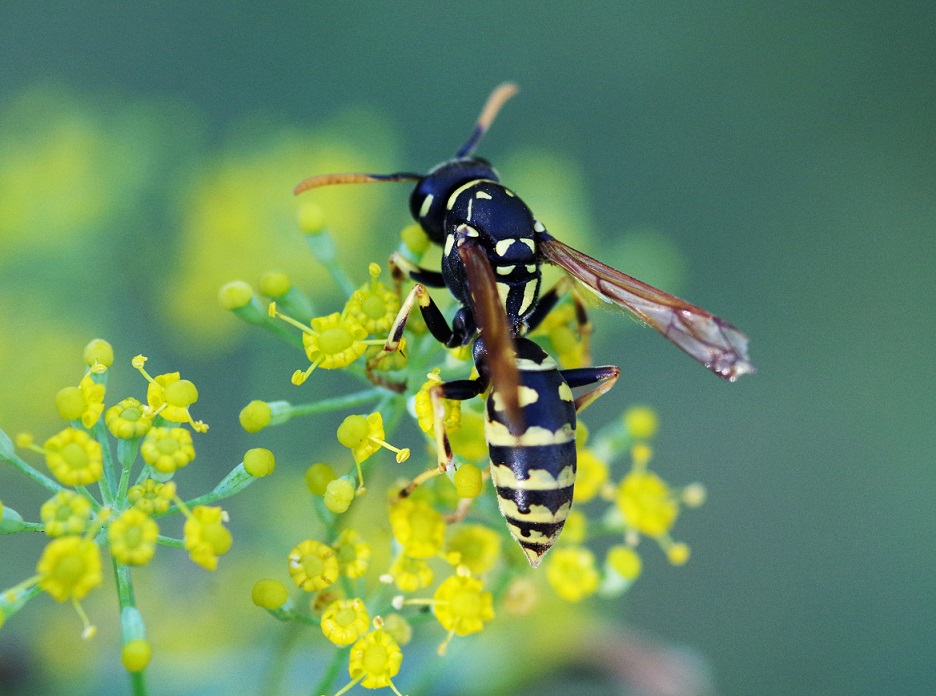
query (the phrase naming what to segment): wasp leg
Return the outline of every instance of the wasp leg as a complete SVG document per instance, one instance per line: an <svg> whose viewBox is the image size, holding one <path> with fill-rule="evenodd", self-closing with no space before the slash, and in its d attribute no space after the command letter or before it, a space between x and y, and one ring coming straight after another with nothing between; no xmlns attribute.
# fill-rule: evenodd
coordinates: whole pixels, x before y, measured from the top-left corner
<svg viewBox="0 0 936 696"><path fill-rule="evenodd" d="M567 276L563 276L553 287L541 295L527 321L527 330L531 331L538 327L545 318L566 294L571 294L574 305L578 332L582 342L583 358L586 363L590 361L590 338L592 331L592 325L588 317L585 304L571 279Z"/></svg>
<svg viewBox="0 0 936 696"><path fill-rule="evenodd" d="M487 380L478 377L478 379L460 380L435 385L429 391L434 417L434 433L437 456L437 466L429 469L416 476L398 494L399 499L407 497L420 485L433 478L446 472L453 461L454 457L445 426L445 408L443 403L444 399L463 401L479 396L487 387Z"/></svg>
<svg viewBox="0 0 936 696"><path fill-rule="evenodd" d="M562 376L571 388L595 386L577 397L574 402L577 413L581 412L598 398L612 388L620 374L620 368L613 366L602 366L598 367L592 367L569 369L560 371Z"/></svg>

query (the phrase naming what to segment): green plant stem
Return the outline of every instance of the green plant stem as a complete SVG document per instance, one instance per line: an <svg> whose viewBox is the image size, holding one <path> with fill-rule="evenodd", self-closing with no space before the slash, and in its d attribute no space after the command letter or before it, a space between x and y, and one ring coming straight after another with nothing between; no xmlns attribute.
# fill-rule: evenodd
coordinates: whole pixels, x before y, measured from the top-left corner
<svg viewBox="0 0 936 696"><path fill-rule="evenodd" d="M261 681L259 692L260 696L275 696L283 691L283 682L285 678L290 657L297 643L302 631L302 625L295 621L289 621L284 628L277 646L273 651L273 655Z"/></svg>
<svg viewBox="0 0 936 696"><path fill-rule="evenodd" d="M117 561L116 559L112 559L117 587L121 616L126 609L136 610L135 596L130 567ZM136 696L147 696L147 690L144 670L137 672L130 673L132 694ZM128 640L128 636L123 636L124 643Z"/></svg>
<svg viewBox="0 0 936 696"><path fill-rule="evenodd" d="M377 400L387 395L387 390L379 387L365 390L344 396L327 399L322 401L292 406L290 417L312 415L341 410L351 409Z"/></svg>
<svg viewBox="0 0 936 696"><path fill-rule="evenodd" d="M346 646L336 651L321 678L315 688L310 692L311 696L318 696L329 693L333 690L335 680L339 673L341 668L347 661L352 646Z"/></svg>
<svg viewBox="0 0 936 696"><path fill-rule="evenodd" d="M92 434L95 440L101 445L103 464L103 475L98 483L101 493L103 505L110 507L114 505L114 490L116 487L115 470L113 456L107 434L103 419L99 419L97 423L93 426Z"/></svg>
<svg viewBox="0 0 936 696"><path fill-rule="evenodd" d="M16 455L2 457L2 460L7 462L20 472L40 485L56 494L66 488L57 482L41 473Z"/></svg>

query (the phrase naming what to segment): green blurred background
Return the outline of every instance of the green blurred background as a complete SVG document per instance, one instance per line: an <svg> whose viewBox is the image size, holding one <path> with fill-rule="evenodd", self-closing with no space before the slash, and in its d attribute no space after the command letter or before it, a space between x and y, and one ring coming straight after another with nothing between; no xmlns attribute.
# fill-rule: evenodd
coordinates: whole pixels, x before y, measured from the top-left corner
<svg viewBox="0 0 936 696"><path fill-rule="evenodd" d="M759 374L728 386L619 315L596 312L595 360L623 366L622 380L594 409L594 422L606 421L631 402L653 404L664 422L655 466L672 482L705 481L710 502L681 521L676 533L694 548L691 563L676 570L651 553L644 576L615 610L623 626L687 648L706 664L717 694L928 694L936 691L936 555L933 321L936 211L936 3L777 3L740 3L242 3L2 3L0 25L0 427L46 435L56 430L52 396L81 377L80 348L95 335L111 339L121 360L144 351L156 372L182 369L202 392L195 416L213 424L198 454L214 481L250 446L269 446L280 454L281 480L294 482L334 423L304 424L258 438L236 426L236 412L251 398L293 398L287 379L300 357L265 337L248 334L216 306L219 283L281 268L329 307L338 297L302 245L290 188L306 175L342 170L424 170L455 153L493 85L510 78L522 87L480 147L554 234L618 267L714 311L748 332ZM103 592L95 613L105 648L78 645L74 616L41 597L0 631L7 690L39 671L70 676L74 693L124 693L127 682L118 669L88 666L116 662L113 597ZM407 217L406 187L378 186L322 193L344 260L361 281L367 260L384 261ZM140 592L161 621L216 622L225 571L251 569L269 552L247 546L223 561L217 577L183 569L174 589L146 569ZM176 653L153 688L156 693L212 693L211 683L198 684L213 659L190 648ZM250 491L233 514L235 539L264 539L266 522L292 519L273 494ZM0 553L0 587L31 574L42 540L5 538ZM223 639L255 644L259 662L274 629L270 621L224 618ZM0 498L26 513L42 499L18 479L0 471ZM140 389L128 367L114 373L111 393ZM249 614L248 585L231 589L243 604L227 611ZM468 681L444 686L449 694L473 691ZM347 387L340 378L323 377L324 389ZM227 673L248 693L250 679Z"/></svg>

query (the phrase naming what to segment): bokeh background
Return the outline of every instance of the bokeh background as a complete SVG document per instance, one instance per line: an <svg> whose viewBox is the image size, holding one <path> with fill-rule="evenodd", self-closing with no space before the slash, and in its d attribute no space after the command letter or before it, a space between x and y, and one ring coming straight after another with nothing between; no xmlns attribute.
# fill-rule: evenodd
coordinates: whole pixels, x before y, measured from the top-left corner
<svg viewBox="0 0 936 696"><path fill-rule="evenodd" d="M206 481L215 480L250 446L269 446L279 455L278 482L255 487L232 504L236 546L215 577L181 563L169 581L170 557L139 575L140 600L154 639L169 645L153 668L156 693L249 693L279 629L249 604L249 581L281 563L269 539L295 539L306 508L294 501L304 466L331 443L334 423L325 418L251 437L238 428L235 414L249 399L291 398L288 380L299 356L265 336L253 335L217 307L218 285L278 268L327 306L338 294L303 246L290 187L308 174L350 170L424 170L455 153L493 85L510 78L522 87L480 147L554 234L607 262L713 310L748 332L759 374L728 386L616 313L596 313L595 358L624 368L619 385L592 410L595 422L606 422L631 402L653 404L663 421L655 466L671 481L705 481L711 499L677 527L694 552L689 565L673 569L651 554L643 577L622 602L598 607L616 626L685 650L718 694L929 694L936 690L936 566L933 265L936 260L936 4L924 2L753 2L740 3L497 2L477 3L3 3L0 7L0 428L46 435L58 428L51 400L58 389L81 378L80 348L95 335L110 339L122 361L144 351L156 372L180 369L200 386L197 415L213 425L198 451ZM74 614L39 597L0 631L0 694L33 687L82 693L124 693L128 685L117 664L113 596L88 602L102 633L94 645L80 644ZM343 261L363 281L366 260L384 261L407 218L407 188L387 185L321 192ZM554 655L526 663L528 693L593 693L587 674ZM0 586L9 586L31 573L42 540L5 537L0 546ZM486 683L463 655L434 689L439 693L474 693ZM0 499L33 511L43 494L0 470ZM480 635L471 659L502 665L509 645ZM112 393L139 388L128 366L113 373ZM323 390L346 384L323 376Z"/></svg>

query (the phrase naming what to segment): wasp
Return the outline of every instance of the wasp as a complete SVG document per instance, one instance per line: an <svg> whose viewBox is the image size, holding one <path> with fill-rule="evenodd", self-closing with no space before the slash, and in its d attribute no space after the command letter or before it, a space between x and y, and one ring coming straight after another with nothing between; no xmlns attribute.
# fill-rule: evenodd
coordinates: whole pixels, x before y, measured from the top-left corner
<svg viewBox="0 0 936 696"><path fill-rule="evenodd" d="M449 348L473 343L472 354L479 377L441 383L432 388L438 466L416 477L400 495L406 495L424 481L447 470L454 460L443 423L443 399L467 400L487 391L485 433L490 453L490 475L510 531L535 568L560 534L571 507L576 469L575 436L577 414L613 386L621 371L615 366L563 369L528 336L570 288L567 277L545 292L541 292L541 270L544 263L556 264L601 300L627 310L723 379L731 381L756 370L747 355L748 338L731 324L698 307L637 280L555 239L516 193L504 186L492 164L473 153L504 103L517 92L516 86L505 82L491 93L471 134L454 156L423 174L404 172L388 174L349 173L312 176L295 187L296 194L322 186L353 183L416 182L409 201L410 212L432 242L443 248L440 271L423 268L394 253L390 264L399 278L407 275L416 282L404 301L383 349L370 364L399 349L406 320L417 306L434 338ZM446 287L460 305L450 324L429 294L426 287ZM580 329L588 326L584 309L574 293Z"/></svg>

